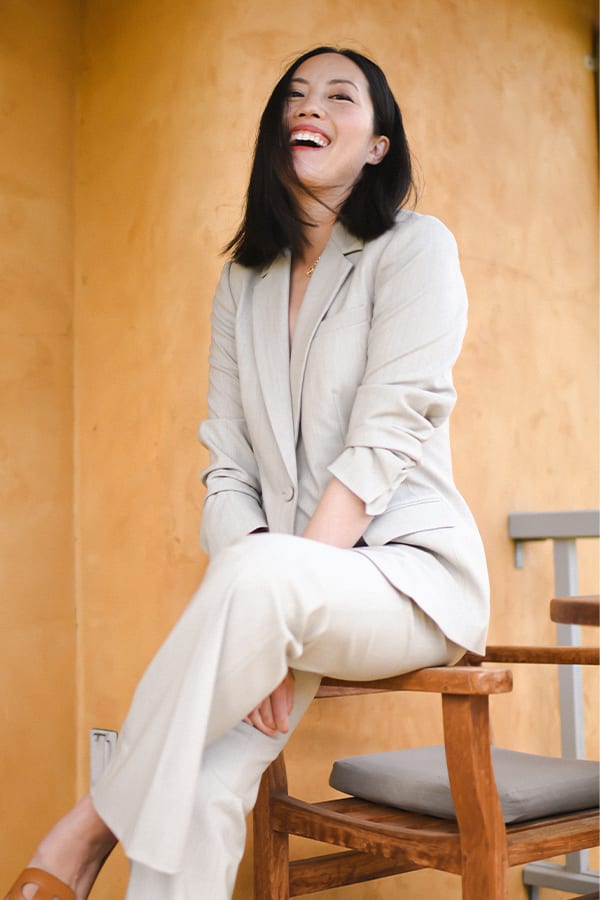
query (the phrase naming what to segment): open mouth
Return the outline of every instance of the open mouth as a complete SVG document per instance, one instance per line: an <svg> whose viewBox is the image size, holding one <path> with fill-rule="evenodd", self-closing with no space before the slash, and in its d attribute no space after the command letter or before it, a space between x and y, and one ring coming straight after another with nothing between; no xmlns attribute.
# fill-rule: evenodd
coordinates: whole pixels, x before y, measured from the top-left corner
<svg viewBox="0 0 600 900"><path fill-rule="evenodd" d="M328 146L330 142L324 135L310 131L295 131L290 137L290 146L297 146L315 148L324 148Z"/></svg>

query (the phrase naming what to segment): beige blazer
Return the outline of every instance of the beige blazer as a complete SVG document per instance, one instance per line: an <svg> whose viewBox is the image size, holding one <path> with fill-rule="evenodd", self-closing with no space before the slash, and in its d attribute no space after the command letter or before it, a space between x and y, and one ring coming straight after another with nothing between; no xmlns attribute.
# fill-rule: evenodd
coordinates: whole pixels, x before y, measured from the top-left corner
<svg viewBox="0 0 600 900"><path fill-rule="evenodd" d="M288 340L289 254L282 254L261 272L230 263L225 265L215 296L212 319L208 416L199 433L210 454L210 464L202 474L207 490L201 532L202 545L210 555L262 525L275 532L301 534L332 474L364 500L367 512L375 517L363 537L366 546L353 550L367 555L392 584L408 595L437 622L451 640L476 652L484 648L489 612L487 571L481 540L470 512L453 482L447 421L456 401L451 372L461 347L466 325L467 303L455 242L449 231L435 218L402 211L392 229L370 243L354 238L338 222L311 278L298 315L291 354Z"/></svg>

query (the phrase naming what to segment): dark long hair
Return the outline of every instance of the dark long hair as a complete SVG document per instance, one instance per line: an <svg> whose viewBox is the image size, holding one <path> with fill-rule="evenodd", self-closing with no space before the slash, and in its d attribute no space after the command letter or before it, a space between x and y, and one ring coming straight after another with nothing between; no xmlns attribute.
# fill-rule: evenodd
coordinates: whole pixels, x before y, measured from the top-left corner
<svg viewBox="0 0 600 900"><path fill-rule="evenodd" d="M314 56L329 53L345 56L359 67L367 79L374 115L374 134L387 136L390 142L388 153L377 165L365 165L361 176L338 212L338 218L350 233L364 240L370 240L382 234L392 226L397 210L406 203L414 190L410 152L399 108L382 70L372 61L354 50L320 46L303 54L292 63L276 85L267 103L259 125L243 220L237 232L226 248L236 262L249 267L259 267L269 263L285 248L290 248L294 254L302 251L305 240L303 232L304 221L297 201L289 186L294 185L303 189L294 171L284 115L291 77L302 63Z"/></svg>

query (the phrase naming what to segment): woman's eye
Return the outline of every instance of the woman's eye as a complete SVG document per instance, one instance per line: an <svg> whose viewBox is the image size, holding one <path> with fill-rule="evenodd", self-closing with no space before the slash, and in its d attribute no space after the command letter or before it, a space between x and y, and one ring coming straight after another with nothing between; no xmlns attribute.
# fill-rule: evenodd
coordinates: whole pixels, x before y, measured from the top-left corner
<svg viewBox="0 0 600 900"><path fill-rule="evenodd" d="M301 97L303 96L300 90L290 90L288 93L288 99L296 98Z"/></svg>
<svg viewBox="0 0 600 900"><path fill-rule="evenodd" d="M349 95L341 93L337 93L333 95L332 94L332 99L339 100L343 100L353 102L351 97Z"/></svg>

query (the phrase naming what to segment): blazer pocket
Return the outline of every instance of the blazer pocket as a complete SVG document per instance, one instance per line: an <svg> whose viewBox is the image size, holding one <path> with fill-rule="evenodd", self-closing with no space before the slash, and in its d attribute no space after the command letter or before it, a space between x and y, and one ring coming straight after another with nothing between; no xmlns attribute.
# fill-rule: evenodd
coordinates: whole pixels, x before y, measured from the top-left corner
<svg viewBox="0 0 600 900"><path fill-rule="evenodd" d="M355 325L366 323L370 323L371 315L371 308L363 306L352 307L325 317L320 323L318 329L317 334L321 332L329 332Z"/></svg>
<svg viewBox="0 0 600 900"><path fill-rule="evenodd" d="M368 545L381 545L400 540L408 535L424 531L455 527L457 523L457 516L445 500L440 497L434 497L415 501L393 504L383 513L375 518L365 532L364 539Z"/></svg>

